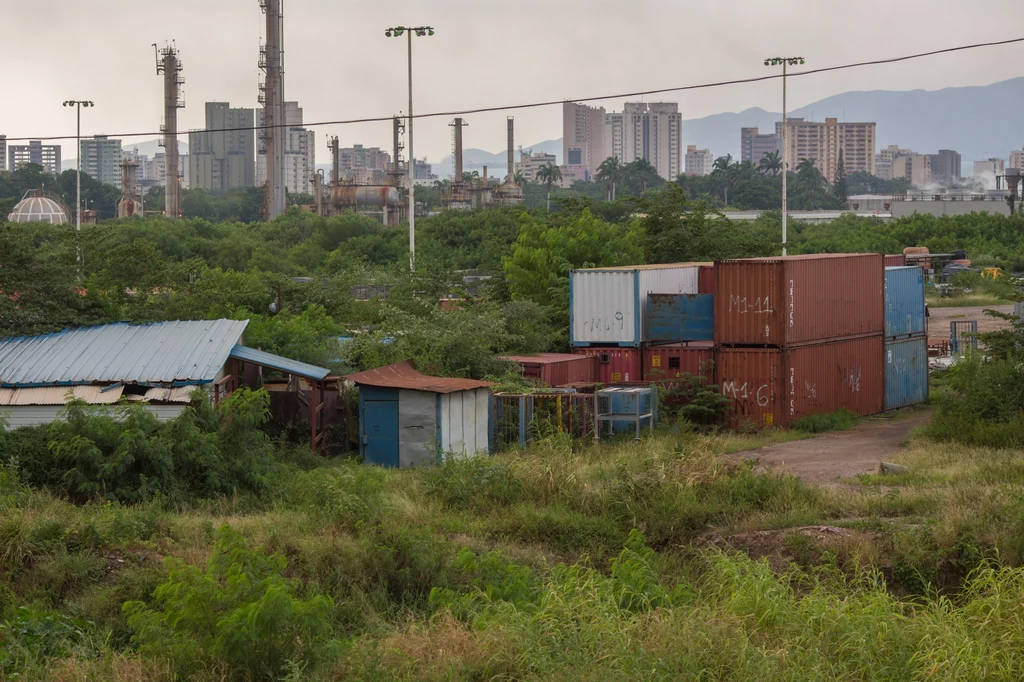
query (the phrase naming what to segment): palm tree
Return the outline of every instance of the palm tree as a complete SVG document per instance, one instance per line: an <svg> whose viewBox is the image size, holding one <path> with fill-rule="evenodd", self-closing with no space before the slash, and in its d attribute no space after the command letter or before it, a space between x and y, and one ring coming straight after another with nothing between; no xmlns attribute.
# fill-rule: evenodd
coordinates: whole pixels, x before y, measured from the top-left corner
<svg viewBox="0 0 1024 682"><path fill-rule="evenodd" d="M807 193L808 209L813 210L814 206L814 197L815 191L823 186L823 178L821 172L816 168L814 159L802 158L796 168L797 180L800 185Z"/></svg>
<svg viewBox="0 0 1024 682"><path fill-rule="evenodd" d="M535 174L536 181L545 183L547 188L547 210L550 211L550 203L552 184L562 180L562 174L559 167L550 162L540 167Z"/></svg>
<svg viewBox="0 0 1024 682"><path fill-rule="evenodd" d="M480 172L475 170L473 171L464 171L462 175L462 182L466 184L473 184L480 176Z"/></svg>
<svg viewBox="0 0 1024 682"><path fill-rule="evenodd" d="M525 188L527 181L525 176L521 170L515 172L513 177L513 181L517 186L521 188Z"/></svg>
<svg viewBox="0 0 1024 682"><path fill-rule="evenodd" d="M759 163L758 168L759 172L768 175L778 175L782 169L782 161L779 152L769 152L764 154Z"/></svg>
<svg viewBox="0 0 1024 682"><path fill-rule="evenodd" d="M727 206L729 203L729 191L732 187L739 173L740 165L732 163L731 153L726 155L715 160L713 167L712 175L718 176L722 179L724 191L724 201Z"/></svg>
<svg viewBox="0 0 1024 682"><path fill-rule="evenodd" d="M600 164L596 175L596 179L606 184L608 199L614 201L615 195L616 184L620 179L622 172L622 166L619 160L614 157L609 157Z"/></svg>

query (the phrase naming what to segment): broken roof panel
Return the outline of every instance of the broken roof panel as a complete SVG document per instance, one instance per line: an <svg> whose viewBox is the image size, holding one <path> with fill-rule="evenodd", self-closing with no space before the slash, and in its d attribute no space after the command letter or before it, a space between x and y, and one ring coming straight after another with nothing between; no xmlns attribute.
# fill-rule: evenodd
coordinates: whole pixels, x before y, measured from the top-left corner
<svg viewBox="0 0 1024 682"><path fill-rule="evenodd" d="M491 387L493 383L469 379L435 377L424 375L416 370L412 360L349 375L344 378L356 384L386 388L393 388L438 393L452 393Z"/></svg>

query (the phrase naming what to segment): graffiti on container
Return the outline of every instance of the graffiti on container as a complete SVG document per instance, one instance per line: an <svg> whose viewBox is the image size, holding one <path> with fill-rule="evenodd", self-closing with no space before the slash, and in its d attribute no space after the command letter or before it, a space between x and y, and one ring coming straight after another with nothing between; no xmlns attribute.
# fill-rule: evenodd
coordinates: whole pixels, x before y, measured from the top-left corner
<svg viewBox="0 0 1024 682"><path fill-rule="evenodd" d="M616 311L613 317L614 321L608 322L599 317L588 320L583 323L584 328L587 328L589 332L608 331L616 328L614 324L618 323L618 330L624 329L624 316L622 312Z"/></svg>
<svg viewBox="0 0 1024 682"><path fill-rule="evenodd" d="M767 407L770 402L770 389L768 384L763 384L758 387L756 383L748 382L744 382L739 386L737 381L722 381L722 394L731 397L736 400L754 398L758 406L763 407Z"/></svg>
<svg viewBox="0 0 1024 682"><path fill-rule="evenodd" d="M775 311L772 309L769 295L762 298L756 296L752 303L747 296L731 295L729 303L729 312L737 312L740 314L754 313L755 314L771 314Z"/></svg>
<svg viewBox="0 0 1024 682"><path fill-rule="evenodd" d="M892 369L892 373L897 375L907 373L910 368L910 364L906 358L895 357L891 350L887 352L888 358L888 363Z"/></svg>
<svg viewBox="0 0 1024 682"><path fill-rule="evenodd" d="M791 279L789 285L789 327L794 328L795 307L794 298L794 288L795 290L794 280Z"/></svg>
<svg viewBox="0 0 1024 682"><path fill-rule="evenodd" d="M791 368L789 380L789 409L791 417L796 415L796 400L797 390L796 392L797 383L795 377L795 368ZM815 382L804 380L805 397L815 400L817 399L817 387Z"/></svg>
<svg viewBox="0 0 1024 682"><path fill-rule="evenodd" d="M861 387L862 368L858 366L850 367L849 374L849 383L851 392L859 392Z"/></svg>

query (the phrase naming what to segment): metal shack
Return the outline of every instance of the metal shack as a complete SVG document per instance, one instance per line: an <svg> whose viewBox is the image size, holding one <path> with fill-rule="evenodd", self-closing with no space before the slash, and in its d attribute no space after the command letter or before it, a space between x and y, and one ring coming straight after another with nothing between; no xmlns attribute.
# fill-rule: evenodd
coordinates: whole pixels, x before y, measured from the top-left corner
<svg viewBox="0 0 1024 682"><path fill-rule="evenodd" d="M436 462L447 456L461 457L490 452L490 383L477 380L426 376L417 371L411 360L346 376L359 388L360 453L367 463L390 467L407 467Z"/></svg>
<svg viewBox="0 0 1024 682"><path fill-rule="evenodd" d="M240 345L248 320L218 320L175 321L138 325L118 323L72 329L50 334L0 339L0 413L6 416L9 428L44 424L59 419L66 402L73 397L94 405L113 405L123 401L140 402L161 421L173 419L186 409L196 388L206 388L213 403L225 398L241 383L259 385L259 368L305 378L311 385L309 401L312 445L315 450L324 435L323 384L329 370ZM254 381L245 382L246 375L253 375Z"/></svg>

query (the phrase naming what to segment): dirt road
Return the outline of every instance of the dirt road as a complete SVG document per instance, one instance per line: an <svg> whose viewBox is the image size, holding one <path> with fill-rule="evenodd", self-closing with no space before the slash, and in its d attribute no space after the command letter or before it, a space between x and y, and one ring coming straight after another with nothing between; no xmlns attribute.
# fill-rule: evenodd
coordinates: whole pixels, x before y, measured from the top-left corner
<svg viewBox="0 0 1024 682"><path fill-rule="evenodd" d="M966 321L975 320L979 322L979 332L986 332L1009 328L1011 326L1009 322L985 314L984 310L988 308L1001 312L1009 314L1013 313L1013 304L1005 305L973 307L929 307L928 336L930 342L934 342L949 339L950 320Z"/></svg>
<svg viewBox="0 0 1024 682"><path fill-rule="evenodd" d="M898 450L914 429L927 423L930 415L926 410L905 417L889 418L869 418L850 430L826 434L811 439L771 445L754 451L736 453L730 456L737 459L757 459L757 470L790 473L808 483L819 484L838 482L853 478L859 474L877 472L880 463Z"/></svg>

